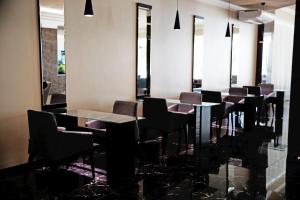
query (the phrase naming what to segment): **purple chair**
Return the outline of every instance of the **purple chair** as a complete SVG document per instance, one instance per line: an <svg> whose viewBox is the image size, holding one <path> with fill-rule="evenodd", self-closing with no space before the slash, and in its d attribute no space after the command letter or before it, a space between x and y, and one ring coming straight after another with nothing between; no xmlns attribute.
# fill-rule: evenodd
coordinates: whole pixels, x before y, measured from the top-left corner
<svg viewBox="0 0 300 200"><path fill-rule="evenodd" d="M179 99L181 103L179 104L175 104L168 107L169 112L170 111L181 112L189 114L193 114L194 112L194 108L193 104L201 104L202 102L202 97L201 93L191 92L181 92L180 95ZM185 135L186 145L186 152L188 149L188 133L189 133L191 129L195 127L194 122L193 116L189 115L188 117L188 121L187 126L188 124L189 131L187 131ZM179 150L177 151L180 151L181 143L181 133L180 135L180 142L178 148Z"/></svg>
<svg viewBox="0 0 300 200"><path fill-rule="evenodd" d="M243 103L244 97L247 96L248 92L248 88L241 88L237 87L233 87L229 89L229 96L226 97L225 96L224 101L229 102L235 103L235 104L239 103Z"/></svg>
<svg viewBox="0 0 300 200"><path fill-rule="evenodd" d="M193 104L201 104L202 102L202 98L201 93L187 92L181 92L179 99L181 103L179 104L175 104L168 107L169 111L174 111L188 113L192 113L194 112L194 108Z"/></svg>
<svg viewBox="0 0 300 200"><path fill-rule="evenodd" d="M261 88L261 92L262 94L267 96L274 92L274 86L273 84L261 83L257 85Z"/></svg>
<svg viewBox="0 0 300 200"><path fill-rule="evenodd" d="M27 113L28 117L29 131L30 136L29 141L29 146L28 151L29 155L28 164L29 168L31 166L35 158L40 157L45 161L44 164L50 165L54 169L61 163L66 161L77 157L80 155L85 154L89 155L91 163L93 178L95 177L94 169L93 150L93 142L92 133L88 132L83 132L67 131L61 127L57 127L56 119L53 113L38 111L28 110Z"/></svg>
<svg viewBox="0 0 300 200"><path fill-rule="evenodd" d="M130 116L137 117L137 104L136 102L124 101L115 101L113 108L113 113L116 114L126 115ZM85 125L87 128L98 129L104 131L105 131L105 124L100 121L96 120L91 120L87 122L86 121Z"/></svg>

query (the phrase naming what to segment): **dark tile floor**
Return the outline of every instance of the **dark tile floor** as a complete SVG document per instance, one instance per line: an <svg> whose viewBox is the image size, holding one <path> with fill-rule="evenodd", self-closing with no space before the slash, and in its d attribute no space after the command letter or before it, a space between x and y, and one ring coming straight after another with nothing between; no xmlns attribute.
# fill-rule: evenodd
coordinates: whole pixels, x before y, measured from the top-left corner
<svg viewBox="0 0 300 200"><path fill-rule="evenodd" d="M96 180L92 182L89 164L83 164L82 159L77 160L68 168L62 166L55 173L46 168L33 170L25 184L23 173L16 173L0 177L0 199L59 199L63 200L116 199L137 199L141 200L178 199L186 200L191 199L258 199L285 199L285 173L287 150L287 119L282 120L269 121L267 126L259 126L248 132L242 132L236 129L227 136L224 135L226 127L222 130L223 136L220 140L216 141L202 152L199 159L193 158L193 145L189 146L189 152L183 151L176 155L177 141L175 133L170 139L168 149L168 156L164 163L161 159L156 159L157 142L153 141L143 147L143 156L136 162L136 176L119 182L114 188L109 187L106 182L105 155L100 149L95 153L96 169ZM289 199L295 199L291 193ZM183 145L182 150L186 149Z"/></svg>

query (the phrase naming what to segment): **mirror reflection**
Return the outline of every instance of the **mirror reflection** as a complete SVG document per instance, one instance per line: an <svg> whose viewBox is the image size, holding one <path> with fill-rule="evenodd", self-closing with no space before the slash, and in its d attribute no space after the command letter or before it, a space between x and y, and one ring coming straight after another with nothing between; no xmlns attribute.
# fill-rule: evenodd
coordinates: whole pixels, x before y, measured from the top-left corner
<svg viewBox="0 0 300 200"><path fill-rule="evenodd" d="M43 106L54 104L66 104L66 64L65 60L64 35L65 34L64 27L64 0L39 0L40 20L40 33L41 55L41 62L42 84L42 94Z"/></svg>
<svg viewBox="0 0 300 200"><path fill-rule="evenodd" d="M141 99L147 96L150 96L150 55L151 33L151 11L152 7L148 5L138 3L137 6L137 62L137 67L136 72L137 70L136 83L136 97L137 99Z"/></svg>
<svg viewBox="0 0 300 200"><path fill-rule="evenodd" d="M202 86L202 79L203 71L202 73L203 67L203 48L204 28L204 18L199 16L194 16L194 26L193 45L193 72L192 87L193 91L201 90Z"/></svg>
<svg viewBox="0 0 300 200"><path fill-rule="evenodd" d="M239 84L238 76L239 70L239 54L240 48L239 49L240 40L240 36L239 38L240 28L234 25L232 27L232 52L231 75L231 87L239 87L243 86Z"/></svg>

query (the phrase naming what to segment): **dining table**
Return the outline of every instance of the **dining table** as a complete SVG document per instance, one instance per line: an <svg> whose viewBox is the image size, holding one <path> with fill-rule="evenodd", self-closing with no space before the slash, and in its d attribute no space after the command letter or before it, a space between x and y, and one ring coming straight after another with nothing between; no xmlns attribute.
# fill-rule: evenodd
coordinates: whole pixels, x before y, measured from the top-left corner
<svg viewBox="0 0 300 200"><path fill-rule="evenodd" d="M137 143L137 126L139 121L144 119L142 117L138 117L138 118L130 116L98 111L83 109L66 109L65 112L54 113L57 120L58 126L66 127L67 130L81 130L93 132L95 130L80 126L79 125L79 120L98 120L106 124L106 129L105 135L106 165L106 170L107 182L110 186L115 187L119 185L121 181L125 181L134 178L135 174L135 163Z"/></svg>

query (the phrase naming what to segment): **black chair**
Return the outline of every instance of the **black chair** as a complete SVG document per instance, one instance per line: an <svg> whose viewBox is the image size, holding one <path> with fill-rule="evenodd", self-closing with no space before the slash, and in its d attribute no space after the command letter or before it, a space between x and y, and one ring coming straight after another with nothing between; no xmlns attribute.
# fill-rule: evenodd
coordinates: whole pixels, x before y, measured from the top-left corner
<svg viewBox="0 0 300 200"><path fill-rule="evenodd" d="M240 112L245 112L245 98L248 94L248 88L235 87L231 87L230 89L229 87L229 96L225 97L222 101L234 103L234 105L232 109L232 113L234 112L236 113L235 120L235 124L236 126L240 126L239 120Z"/></svg>
<svg viewBox="0 0 300 200"><path fill-rule="evenodd" d="M217 126L218 126L218 133L217 137L219 138L220 136L222 125L223 119L227 119L227 134L229 130L229 115L230 113L231 115L234 104L235 103L227 102L223 102L222 100L222 96L221 92L217 91L213 91L203 90L201 91L202 95L202 101L206 102L219 103L220 103L220 105L212 107L212 122L215 121ZM233 123L232 125L232 130L233 128Z"/></svg>
<svg viewBox="0 0 300 200"><path fill-rule="evenodd" d="M143 136L143 142L146 137L146 131L151 129L159 131L162 133L162 155L165 156L166 149L168 138L168 134L174 132L178 131L182 131L187 135L186 125L187 123L187 114L185 113L170 111L168 111L166 100L161 98L145 98L143 104L143 115L145 119L141 124ZM181 142L181 133L179 136L179 145Z"/></svg>
<svg viewBox="0 0 300 200"><path fill-rule="evenodd" d="M93 178L95 177L94 167L93 152L93 144L92 133L88 132L84 132L66 131L65 128L61 128L57 127L56 119L53 113L38 111L28 110L27 114L28 114L29 131L30 135L28 152L29 154L28 165L30 169L35 158L39 158L43 161L42 164L47 165L54 169L60 164L74 159L81 155L89 155L90 159Z"/></svg>
<svg viewBox="0 0 300 200"><path fill-rule="evenodd" d="M257 86L243 86L243 88L247 88L248 90L248 94L252 94L256 96L260 96L261 94L261 87Z"/></svg>
<svg viewBox="0 0 300 200"><path fill-rule="evenodd" d="M268 118L269 105L271 105L272 111L272 117L274 117L275 113L276 97L272 96L274 92L274 86L273 84L261 83L257 85L260 87L261 87L262 93L265 97L264 96L265 102L265 117Z"/></svg>
<svg viewBox="0 0 300 200"><path fill-rule="evenodd" d="M248 90L248 94L251 94L256 96L252 98L248 102L252 104L253 108L254 106L256 111L255 114L255 118L257 122L257 123L259 126L261 119L265 116L261 114L263 113L264 97L262 95L262 90L260 86L243 86L243 88L247 88Z"/></svg>

